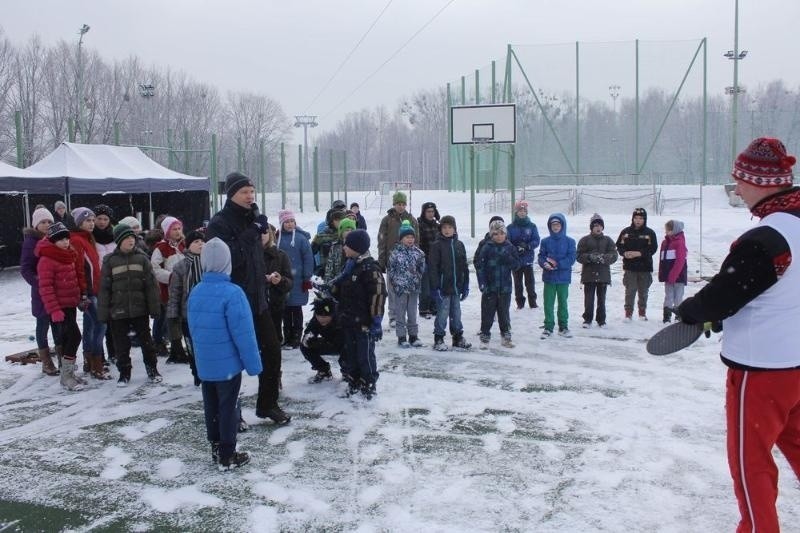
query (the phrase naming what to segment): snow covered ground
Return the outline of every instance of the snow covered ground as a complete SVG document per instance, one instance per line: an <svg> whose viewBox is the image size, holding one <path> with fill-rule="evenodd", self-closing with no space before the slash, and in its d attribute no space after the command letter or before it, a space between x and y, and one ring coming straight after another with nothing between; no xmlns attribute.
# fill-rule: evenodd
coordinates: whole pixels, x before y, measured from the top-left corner
<svg viewBox="0 0 800 533"><path fill-rule="evenodd" d="M659 329L663 289L657 282L650 291L650 322L623 323L621 269L617 263L608 297L609 323L607 329L581 329L582 295L577 264L570 295L570 321L575 338L539 340L542 310L512 310L513 349L500 348L496 326L490 351L436 353L430 348L400 350L390 332L377 350L381 376L374 401L339 398L340 381L307 385L311 370L298 351L284 352L282 406L295 417L289 426L277 428L254 417L256 378L243 379L244 415L253 427L240 436L239 447L252 453L252 464L232 473L221 474L211 465L202 419L202 400L187 367L161 365L165 383L148 385L137 349L131 386L118 390L114 382L94 383L88 391L67 393L35 366L0 365L0 523L18 521L7 530L138 531L668 531L731 531L739 520L725 457L724 394L725 367L718 360L718 337L704 338L679 354L658 358L645 354L644 341ZM664 221L674 217L685 221L692 276L714 274L732 239L753 223L745 209L730 207L720 186L704 189L702 253L700 257L699 209L695 202L674 201L674 211L648 217L661 240ZM31 347L34 323L29 311L28 288L15 269L0 272L0 345L4 354ZM442 214L455 215L470 257L492 214L480 209L491 195L478 194L477 239L469 238L469 195L458 193L413 191L411 211L417 214L422 201L435 200ZM607 234L614 238L630 220L630 205L610 202L606 205L586 205L578 215L568 215L568 233L577 239L588 232L588 220L596 207L605 218ZM781 495L778 504L785 530L800 522L797 480L781 457ZM467 340L477 343L480 298L473 275L471 296L463 305ZM682 198L700 195L697 187L686 190L664 188L665 197ZM297 214L301 226L312 230L324 213ZM364 210L374 240L381 214L375 208ZM432 345L432 321L421 320L421 337ZM544 234L547 213L535 209L530 214ZM365 195L350 192L348 200L365 203ZM700 288L702 282L689 284L688 295Z"/></svg>

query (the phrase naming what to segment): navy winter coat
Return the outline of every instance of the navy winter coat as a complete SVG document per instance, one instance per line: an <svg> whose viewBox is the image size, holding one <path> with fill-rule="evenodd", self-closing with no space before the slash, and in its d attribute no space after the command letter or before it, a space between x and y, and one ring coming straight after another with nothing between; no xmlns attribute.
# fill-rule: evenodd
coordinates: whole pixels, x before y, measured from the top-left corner
<svg viewBox="0 0 800 533"><path fill-rule="evenodd" d="M36 317L41 317L47 315L46 311L39 292L37 268L39 259L34 252L37 244L45 235L33 228L24 228L23 233L24 237L22 245L20 264L20 272L24 279L31 287L31 305L32 315Z"/></svg>
<svg viewBox="0 0 800 533"><path fill-rule="evenodd" d="M507 239L499 244L490 239L482 247L476 268L481 292L494 292L503 294L512 292L512 281L511 272L521 267L516 249Z"/></svg>
<svg viewBox="0 0 800 533"><path fill-rule="evenodd" d="M527 216L523 217L519 217L515 215L514 220L508 227L508 239L514 247L518 250L521 266L533 265L535 258L535 249L540 245L540 238L537 227Z"/></svg>
<svg viewBox="0 0 800 533"><path fill-rule="evenodd" d="M286 306L301 306L308 304L308 292L303 290L303 283L309 281L314 272L314 258L308 238L301 231L288 232L281 230L278 235L278 247L288 255L291 262L293 283L285 303Z"/></svg>

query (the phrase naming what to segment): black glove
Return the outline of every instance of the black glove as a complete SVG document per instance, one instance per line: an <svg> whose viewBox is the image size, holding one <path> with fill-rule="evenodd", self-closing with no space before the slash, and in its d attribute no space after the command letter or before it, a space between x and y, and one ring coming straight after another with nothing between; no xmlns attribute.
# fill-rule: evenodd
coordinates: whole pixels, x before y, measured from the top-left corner
<svg viewBox="0 0 800 533"><path fill-rule="evenodd" d="M259 230L261 234L266 234L269 230L269 225L267 215L260 214L255 217L254 224Z"/></svg>
<svg viewBox="0 0 800 533"><path fill-rule="evenodd" d="M523 255L526 253L527 249L527 247L523 245L519 245L518 247L517 245L517 251L519 255Z"/></svg>

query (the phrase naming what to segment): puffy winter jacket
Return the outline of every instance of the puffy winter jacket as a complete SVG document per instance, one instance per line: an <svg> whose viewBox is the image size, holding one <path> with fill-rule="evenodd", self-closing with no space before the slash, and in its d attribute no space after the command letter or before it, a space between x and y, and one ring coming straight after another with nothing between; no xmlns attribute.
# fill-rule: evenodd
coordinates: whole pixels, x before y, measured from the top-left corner
<svg viewBox="0 0 800 533"><path fill-rule="evenodd" d="M100 322L149 316L157 316L160 312L159 297L156 281L148 257L134 248L132 252L124 253L118 249L105 257L101 271L101 286L98 296L97 315Z"/></svg>
<svg viewBox="0 0 800 533"><path fill-rule="evenodd" d="M618 258L618 254L613 239L604 234L597 235L590 233L579 240L577 246L577 261L583 265L581 273L581 283L598 283L611 284L611 280L610 265L616 262Z"/></svg>
<svg viewBox="0 0 800 533"><path fill-rule="evenodd" d="M392 285L392 288L396 294L419 293L421 285L421 280L426 268L425 254L416 246L408 247L399 242L390 255L387 270L387 275Z"/></svg>
<svg viewBox="0 0 800 533"><path fill-rule="evenodd" d="M203 276L202 281L193 288L188 298L188 323L193 343L195 361L199 378L204 381L228 381L245 369L249 375L256 375L262 372L262 365L255 333L252 311L247 298L242 289L232 282L228 275L220 272L206 272Z"/></svg>
<svg viewBox="0 0 800 533"><path fill-rule="evenodd" d="M428 265L430 269L430 286L431 290L439 289L443 295L457 295L469 288L469 275L465 245L454 236L449 238L440 235L439 240L433 243L428 261Z"/></svg>
<svg viewBox="0 0 800 533"><path fill-rule="evenodd" d="M41 317L47 315L39 293L37 266L40 259L35 255L35 249L37 244L45 235L33 228L25 228L23 231L23 240L20 261L20 272L25 281L30 285L31 305L32 314L36 317Z"/></svg>
<svg viewBox="0 0 800 533"><path fill-rule="evenodd" d="M535 251L540 243L540 238L537 227L528 216L523 217L519 217L515 215L512 223L507 227L508 231L508 239L517 250L519 254L521 266L532 265L535 259Z"/></svg>
<svg viewBox="0 0 800 533"><path fill-rule="evenodd" d="M77 253L72 247L65 249L60 248L46 239L42 239L36 244L35 253L39 260L37 267L39 290L46 312L50 314L62 309L77 307L81 297L81 281L82 273L80 268L76 266Z"/></svg>
<svg viewBox="0 0 800 533"><path fill-rule="evenodd" d="M543 269L542 279L544 283L557 284L569 284L571 280L572 267L576 260L576 242L566 234L567 230L566 220L563 214L557 213L548 217L548 224L549 236L544 238L541 242L538 259L538 263ZM550 222L554 219L560 220L562 227L558 233L554 233L550 228ZM551 270L545 269L544 265L549 259L555 260L556 266Z"/></svg>
<svg viewBox="0 0 800 533"><path fill-rule="evenodd" d="M660 282L673 283L681 283L686 284L688 279L687 262L687 248L685 242L685 235L683 231L683 223L679 221L673 220L673 230L672 234L665 237L661 244L659 257L660 257L659 263L658 278Z"/></svg>
<svg viewBox="0 0 800 533"><path fill-rule="evenodd" d="M184 258L184 243L162 240L156 244L150 259L153 271L159 285L159 291L161 303L167 304L169 300L169 288L170 278L175 266L182 262Z"/></svg>
<svg viewBox="0 0 800 533"><path fill-rule="evenodd" d="M101 266L99 261L99 257L92 233L83 230L78 229L70 231L70 243L77 253L76 261L77 267L83 270L83 276L78 280L82 283L81 288L81 292L90 296L98 295L100 287L100 272Z"/></svg>
<svg viewBox="0 0 800 533"><path fill-rule="evenodd" d="M283 251L288 255L292 269L293 284L286 300L286 306L300 306L308 304L308 293L302 289L303 282L309 281L314 272L314 260L307 236L296 230L292 232L280 231L277 238L279 249Z"/></svg>

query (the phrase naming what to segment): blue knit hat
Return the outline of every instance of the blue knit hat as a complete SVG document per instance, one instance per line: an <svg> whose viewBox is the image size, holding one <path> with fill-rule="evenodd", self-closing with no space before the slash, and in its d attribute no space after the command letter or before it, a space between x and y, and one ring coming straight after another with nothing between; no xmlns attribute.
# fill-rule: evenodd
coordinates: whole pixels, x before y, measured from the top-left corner
<svg viewBox="0 0 800 533"><path fill-rule="evenodd" d="M345 239L345 245L360 255L364 254L369 250L370 244L370 239L368 233L364 230L357 229L348 233Z"/></svg>

